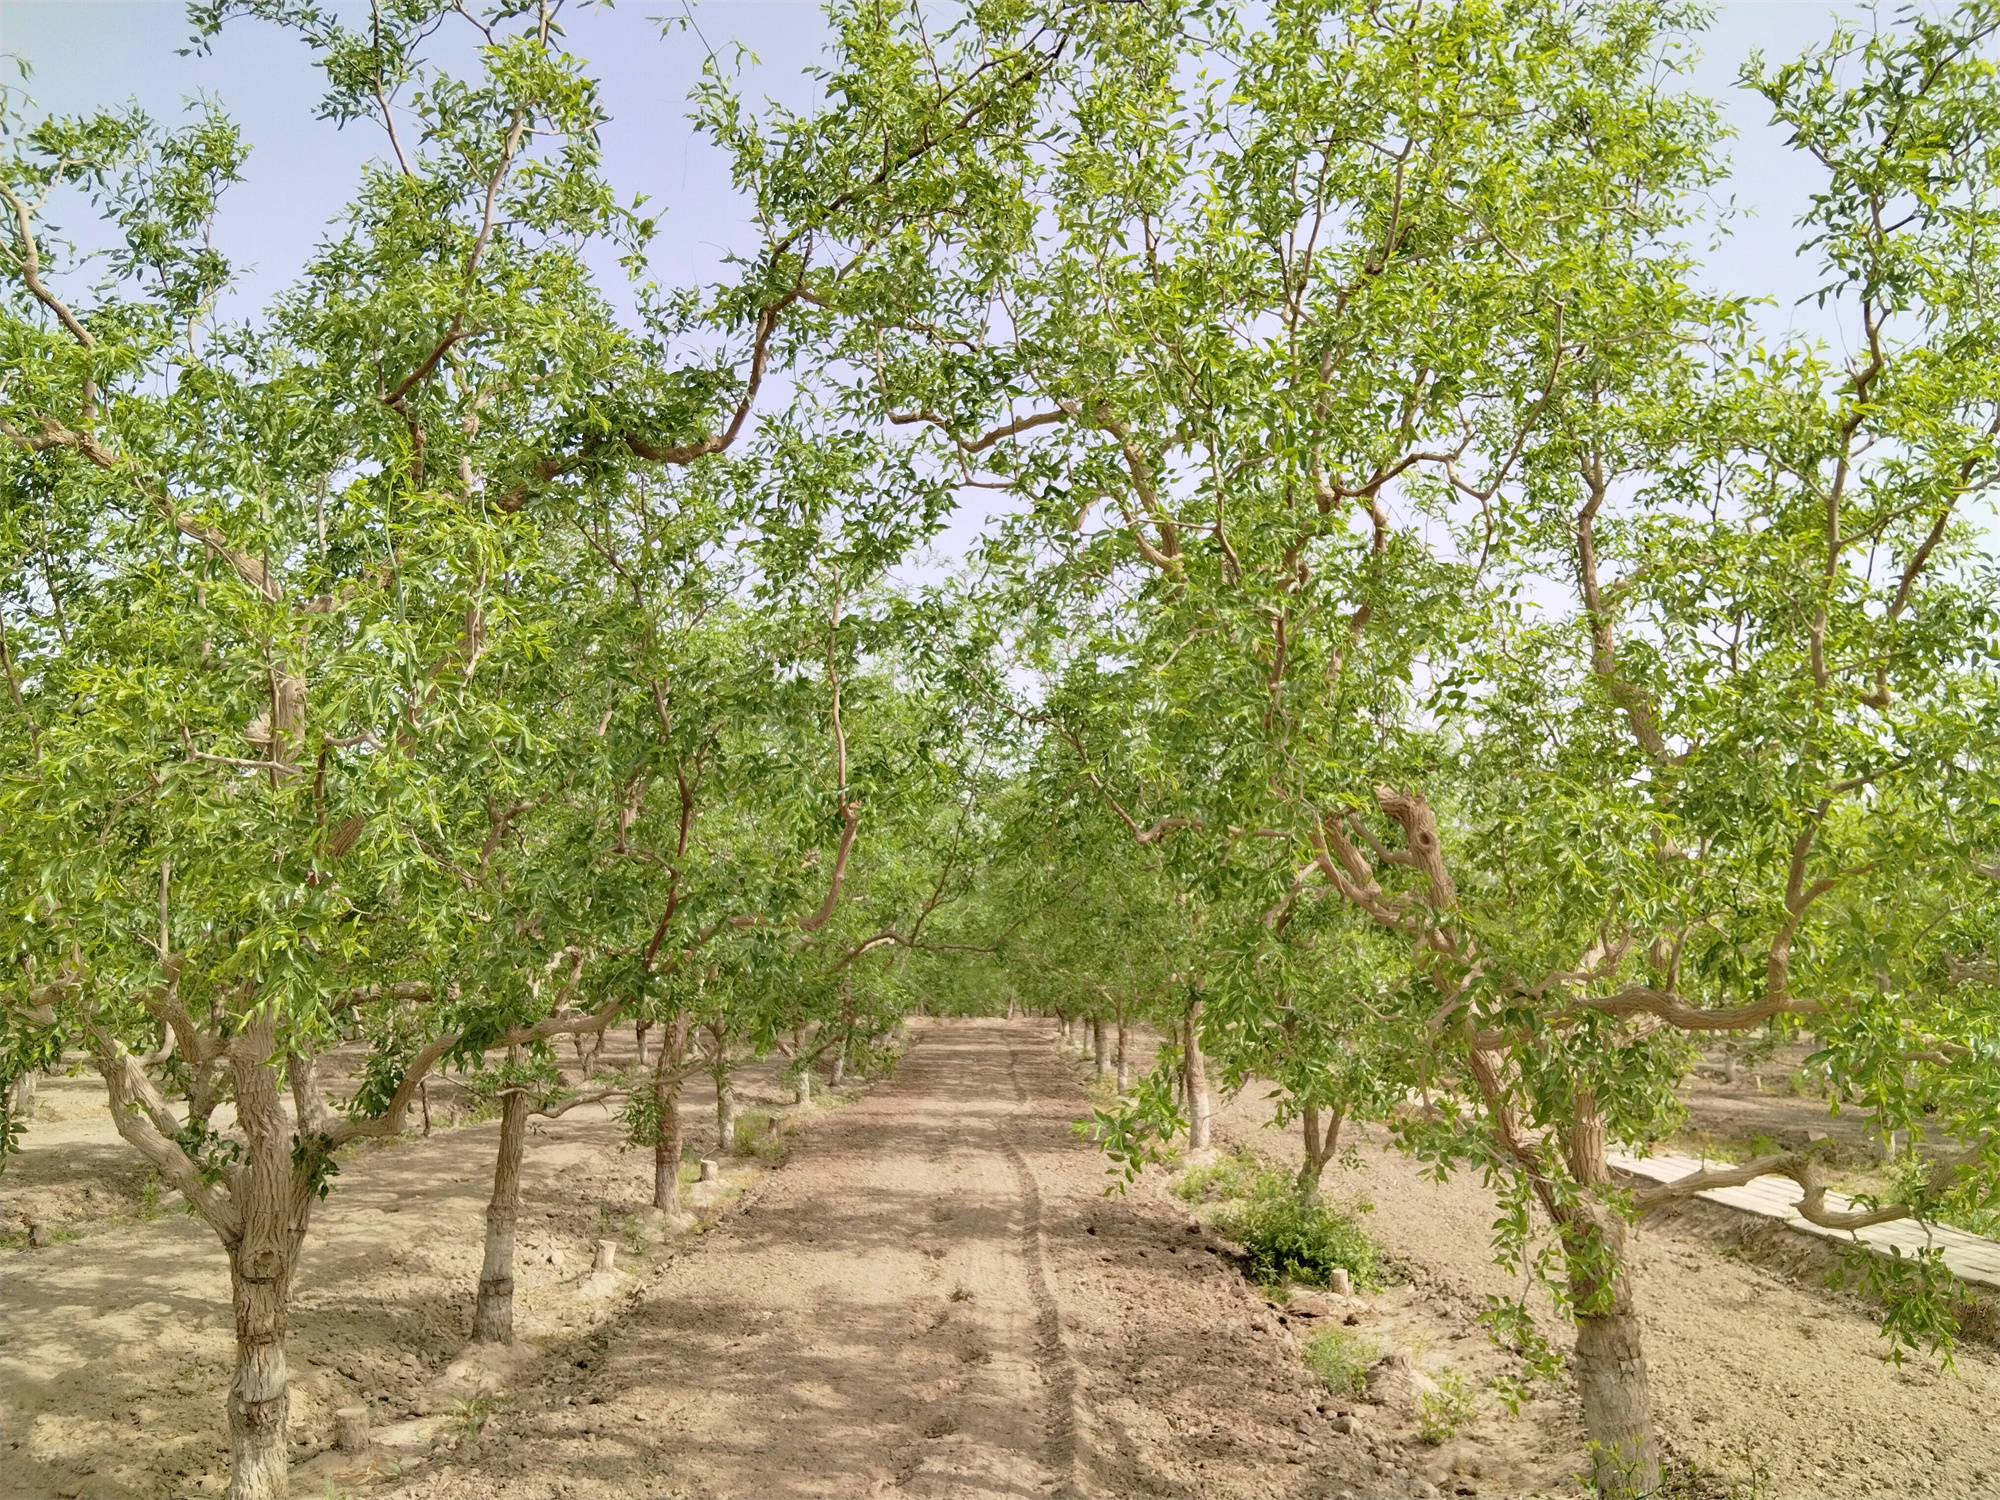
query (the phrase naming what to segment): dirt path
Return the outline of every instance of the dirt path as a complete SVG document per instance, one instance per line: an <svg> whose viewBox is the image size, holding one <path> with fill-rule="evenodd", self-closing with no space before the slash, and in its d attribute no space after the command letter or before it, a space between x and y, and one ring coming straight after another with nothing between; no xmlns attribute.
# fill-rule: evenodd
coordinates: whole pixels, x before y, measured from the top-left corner
<svg viewBox="0 0 2000 1500"><path fill-rule="evenodd" d="M1069 1129L1084 1108L1077 1082L1037 1026L971 1020L928 1025L892 1080L805 1137L791 1162L654 1281L574 1359L556 1363L447 1468L398 1488L410 1500L542 1500L550 1495L748 1500L783 1497L1013 1497L1021 1495L1394 1498L1438 1494L1390 1441L1338 1433L1289 1331L1270 1316L1214 1241L1153 1184L1108 1200L1102 1158Z"/></svg>
<svg viewBox="0 0 2000 1500"><path fill-rule="evenodd" d="M234 1354L227 1263L212 1231L177 1210L178 1196L144 1208L145 1168L114 1134L99 1081L79 1075L43 1081L41 1110L0 1184L0 1214L16 1225L35 1215L58 1227L59 1241L0 1261L0 1500L168 1500L221 1493L227 1469L223 1405ZM459 1395L445 1375L466 1344L498 1127L485 1122L346 1152L332 1198L316 1212L296 1284L289 1341L292 1458L302 1464L331 1442L335 1409L365 1403L382 1429L438 1415ZM559 1345L612 1315L611 1303L587 1282L594 1241L607 1235L622 1240L635 1270L672 1251L643 1238L653 1170L650 1152L623 1149L624 1127L608 1109L593 1105L531 1128L524 1167L515 1318L526 1348ZM736 1084L743 1107L775 1111L785 1097L773 1063L741 1069ZM713 1152L712 1092L698 1076L686 1092L692 1144ZM325 1479L305 1471L294 1489L323 1500ZM741 1178L757 1170L744 1162L729 1169Z"/></svg>
<svg viewBox="0 0 2000 1500"><path fill-rule="evenodd" d="M493 1397L474 1396L461 1362L494 1127L472 1124L351 1158L311 1240L292 1321L297 1500L785 1500L789 1497L1171 1497L1189 1500L1365 1500L1572 1495L1582 1446L1571 1395L1557 1392L1510 1416L1487 1396L1465 1431L1437 1447L1419 1443L1411 1415L1332 1398L1303 1362L1305 1339L1329 1324L1265 1303L1157 1172L1108 1198L1104 1159L1071 1128L1087 1110L1076 1068L1041 1022L924 1022L897 1072L847 1108L811 1110L777 1170L738 1160L726 1175L749 1190L696 1235L662 1238L646 1222L650 1157L619 1150L616 1120L570 1117L530 1144L516 1350ZM178 1500L219 1490L230 1335L224 1271L212 1235L176 1214L134 1223L132 1173L87 1082L59 1080L0 1199L0 1212L69 1205L83 1239L7 1256L0 1355L0 1493L8 1500ZM1671 1226L1641 1237L1643 1301L1663 1430L1680 1451L1744 1478L1743 1442L1767 1472L1759 1500L1993 1496L2000 1361L1967 1349L1958 1378L1884 1365L1869 1317ZM1487 1256L1493 1200L1469 1177L1440 1187L1370 1141L1362 1170L1328 1185L1375 1201L1368 1227L1414 1275L1348 1310L1355 1336L1477 1390L1506 1364L1472 1322L1484 1293L1510 1289ZM369 1403L385 1443L362 1472L328 1452L332 1408ZM1224 1132L1283 1158L1297 1141L1262 1129L1266 1107L1249 1091L1221 1116ZM586 1275L595 1238L623 1242L617 1278ZM780 1103L774 1067L741 1076L748 1105ZM700 1093L689 1101L700 1147L713 1148Z"/></svg>

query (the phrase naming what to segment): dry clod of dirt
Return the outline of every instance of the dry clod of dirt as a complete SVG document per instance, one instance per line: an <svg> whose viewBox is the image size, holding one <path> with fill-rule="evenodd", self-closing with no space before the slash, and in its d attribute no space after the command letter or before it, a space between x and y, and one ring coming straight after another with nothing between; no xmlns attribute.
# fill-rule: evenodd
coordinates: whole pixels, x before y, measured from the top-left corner
<svg viewBox="0 0 2000 1500"><path fill-rule="evenodd" d="M1372 1365L1367 1372L1365 1386L1367 1398L1373 1404L1406 1410L1415 1408L1424 1396L1437 1393L1441 1387L1437 1381L1413 1365L1407 1352L1398 1350L1390 1352Z"/></svg>

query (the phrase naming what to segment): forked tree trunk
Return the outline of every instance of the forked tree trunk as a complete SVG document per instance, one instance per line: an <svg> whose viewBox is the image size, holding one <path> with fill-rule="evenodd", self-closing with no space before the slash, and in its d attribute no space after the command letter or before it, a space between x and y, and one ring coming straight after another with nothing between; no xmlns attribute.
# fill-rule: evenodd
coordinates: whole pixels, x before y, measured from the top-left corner
<svg viewBox="0 0 2000 1500"><path fill-rule="evenodd" d="M1318 1202L1324 1166L1337 1151L1344 1110L1338 1107L1331 1111L1323 1132L1319 1105L1307 1102L1303 1107L1304 1152L1297 1182L1297 1191L1300 1198L1309 1203Z"/></svg>
<svg viewBox="0 0 2000 1500"><path fill-rule="evenodd" d="M1092 1022L1092 1040L1095 1072L1098 1077L1102 1077L1110 1073L1109 1038L1107 1022L1101 1017L1093 1017Z"/></svg>
<svg viewBox="0 0 2000 1500"><path fill-rule="evenodd" d="M1621 1499L1651 1495L1660 1485L1660 1464L1647 1369L1626 1252L1627 1221L1613 1210L1587 1199L1560 1229L1566 1254L1570 1294L1577 1322L1575 1371L1592 1459L1594 1483L1599 1495ZM1609 1184L1603 1120L1593 1096L1580 1092L1566 1142L1573 1177L1587 1189Z"/></svg>
<svg viewBox="0 0 2000 1500"><path fill-rule="evenodd" d="M1207 1084L1205 1060L1200 1041L1200 1020L1205 1006L1198 997L1190 1001L1184 1022L1184 1050L1185 1084L1188 1102L1190 1151L1208 1150L1212 1133L1212 1103Z"/></svg>
<svg viewBox="0 0 2000 1500"><path fill-rule="evenodd" d="M475 1304L471 1342L512 1344L516 1240L521 1166L530 1104L525 1091L516 1089L503 1093L501 1124L491 1200L486 1211L486 1237L483 1263Z"/></svg>
<svg viewBox="0 0 2000 1500"><path fill-rule="evenodd" d="M681 1212L679 1170L684 1143L684 1128L679 1106L679 1099L689 1021L684 1011L665 1022L653 1080L654 1095L658 1106L658 1131L655 1142L655 1175L653 1207L672 1215Z"/></svg>

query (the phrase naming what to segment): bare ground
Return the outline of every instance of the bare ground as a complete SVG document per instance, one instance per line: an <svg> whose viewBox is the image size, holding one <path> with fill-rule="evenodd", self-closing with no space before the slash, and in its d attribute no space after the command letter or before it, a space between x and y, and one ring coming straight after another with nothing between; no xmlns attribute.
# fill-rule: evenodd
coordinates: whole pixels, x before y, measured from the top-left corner
<svg viewBox="0 0 2000 1500"><path fill-rule="evenodd" d="M1759 1500L1900 1500L1921 1495L1976 1500L2000 1496L2000 1360L1993 1349L1962 1341L1953 1375L1922 1359L1890 1364L1876 1312L1853 1298L1799 1282L1778 1265L1754 1264L1717 1246L1737 1243L1720 1216L1693 1214L1648 1222L1633 1238L1647 1355L1662 1436L1675 1453ZM1325 1185L1330 1198L1372 1202L1365 1227L1426 1286L1471 1311L1489 1295L1522 1295L1523 1282L1492 1263L1488 1231L1499 1212L1494 1196L1469 1172L1438 1185L1376 1131L1349 1132L1360 1160L1352 1170L1329 1165ZM1246 1090L1218 1116L1221 1135L1295 1165L1301 1149L1295 1133L1269 1129L1269 1107L1256 1090Z"/></svg>
<svg viewBox="0 0 2000 1500"><path fill-rule="evenodd" d="M740 1162L706 1232L675 1237L648 1223L649 1153L618 1151L616 1121L570 1116L531 1141L525 1187L519 1346L511 1359L462 1359L495 1128L476 1124L350 1159L307 1252L293 1326L295 1495L491 1500L1044 1495L1393 1500L1412 1495L1572 1495L1582 1439L1569 1394L1555 1391L1511 1417L1489 1398L1457 1438L1424 1445L1409 1413L1333 1399L1303 1365L1302 1341L1328 1321L1267 1304L1155 1173L1109 1198L1103 1160L1070 1129L1085 1108L1076 1073L1041 1023L926 1023L896 1075L847 1108L813 1111L778 1171ZM223 1260L209 1232L177 1214L135 1222L141 1184L86 1083L61 1081L0 1189L0 1215L77 1224L85 1238L6 1256L0 1390L0 1497L161 1500L219 1490L230 1333ZM1642 1290L1663 1430L1677 1452L1741 1481L1764 1469L1758 1500L1995 1496L2000 1363L1964 1349L1957 1376L1886 1366L1867 1311L1722 1255L1698 1229L1672 1225L1640 1236ZM1487 1257L1493 1200L1469 1178L1438 1187L1372 1140L1332 1192L1373 1200L1368 1226L1411 1276L1349 1309L1354 1333L1477 1385L1509 1364L1472 1324L1486 1292L1517 1289ZM384 1443L362 1463L327 1453L333 1407L368 1401ZM1224 1109L1223 1134L1280 1157L1297 1145L1266 1129L1254 1094ZM588 1277L590 1244L606 1233L624 1245L616 1278ZM778 1102L769 1070L745 1080L748 1106Z"/></svg>
<svg viewBox="0 0 2000 1500"><path fill-rule="evenodd" d="M1069 1129L1083 1103L1076 1080L1039 1030L975 1020L927 1026L893 1080L807 1138L791 1161L704 1238L700 1251L670 1263L580 1360L544 1371L451 1465L392 1491L408 1500L525 1500L554 1494L599 1497L998 1497L1002 1496L1399 1497L1437 1494L1384 1415L1350 1435L1333 1431L1337 1410L1301 1363L1295 1333L1254 1296L1228 1255L1156 1182L1108 1199L1102 1160Z"/></svg>

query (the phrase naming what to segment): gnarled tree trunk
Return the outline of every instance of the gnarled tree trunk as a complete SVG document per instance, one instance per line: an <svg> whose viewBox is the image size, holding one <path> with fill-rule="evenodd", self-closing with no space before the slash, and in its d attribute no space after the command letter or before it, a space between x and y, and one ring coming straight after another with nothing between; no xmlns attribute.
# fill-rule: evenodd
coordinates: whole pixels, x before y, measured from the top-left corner
<svg viewBox="0 0 2000 1500"><path fill-rule="evenodd" d="M1586 1199L1559 1228L1568 1266L1569 1291L1577 1323L1575 1371L1591 1451L1594 1483L1600 1495L1620 1499L1651 1495L1660 1484L1660 1464L1648 1375L1626 1253L1627 1223L1614 1209ZM1586 1189L1609 1185L1604 1126L1595 1097L1580 1092L1565 1142L1573 1176Z"/></svg>
<svg viewBox="0 0 2000 1500"><path fill-rule="evenodd" d="M252 1020L231 1042L229 1057L239 1121L246 1139L244 1156L230 1185L239 1216L237 1234L224 1237L229 1257L237 1359L227 1402L232 1460L228 1500L281 1500L288 1488L286 1433L289 1399L285 1344L291 1284L315 1195L310 1174L294 1162L294 1145L311 1122L296 1127L281 1103L279 1084L281 1061L275 1054L275 1019L268 1011Z"/></svg>
<svg viewBox="0 0 2000 1500"><path fill-rule="evenodd" d="M524 1090L510 1089L503 1094L501 1124L491 1200L486 1211L486 1241L471 1334L471 1342L513 1343L513 1303L520 1176L529 1108L528 1096Z"/></svg>
<svg viewBox="0 0 2000 1500"><path fill-rule="evenodd" d="M286 1430L289 1405L288 1376L285 1346L290 1285L295 1262L286 1260L274 1236L247 1234L243 1245L230 1254L231 1290L237 1349L234 1375L227 1399L232 1461L227 1500L282 1500L289 1488Z"/></svg>

